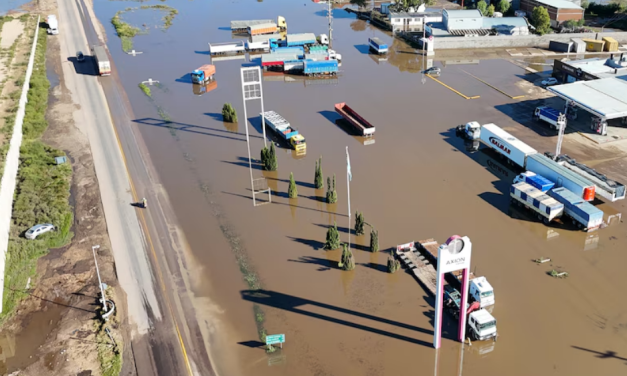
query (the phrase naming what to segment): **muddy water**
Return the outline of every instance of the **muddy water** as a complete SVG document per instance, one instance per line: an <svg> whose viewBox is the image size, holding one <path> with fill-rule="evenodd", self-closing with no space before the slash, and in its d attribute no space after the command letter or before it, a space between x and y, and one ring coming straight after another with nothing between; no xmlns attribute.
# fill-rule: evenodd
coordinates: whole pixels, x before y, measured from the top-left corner
<svg viewBox="0 0 627 376"><path fill-rule="evenodd" d="M155 165L201 269L195 292L217 304L210 314L221 319L214 347L222 374L351 375L400 375L430 372L446 375L456 372L468 375L589 374L601 368L606 375L624 372L627 304L616 298L615 287L621 285L622 266L627 260L623 222L590 235L567 228L547 227L508 207L507 187L515 174L489 153L466 153L464 145L449 129L470 119L498 123L538 148L550 150L555 142L517 123L501 109L514 101L467 74L471 74L513 95L523 94L515 85L525 70L502 59L463 65L421 60L413 50L396 41L387 61L367 54L367 38L375 35L392 44L390 36L341 12L334 13L334 48L344 56L338 80L315 81L272 74L264 75L265 109L280 112L307 138L307 156L299 159L288 150L279 149L279 171L265 174L253 163L253 176L265 176L274 193L271 205L252 207L238 68L251 64L248 59L215 61L217 85L203 96L193 89L186 76L190 70L209 62L207 42L230 41L229 20L286 16L291 32L325 33L324 7L313 3L278 0L259 3L199 2L172 2L180 13L167 33L152 29L149 34L135 38L135 49L145 53L134 58L123 53L108 21L125 4L99 1L95 9L108 34L110 47ZM366 221L378 228L382 250L413 240L432 238L443 241L452 234L468 235L474 244L473 269L494 285L497 303L492 314L498 319L499 342L476 344L462 352L455 338L456 324L445 318L443 347L438 353L432 349L433 301L407 273L388 274L385 270L387 252L367 253L368 237L350 237L358 267L350 273L337 270L338 251L322 251L326 227L336 221L344 241L348 241L345 147L349 147L352 162L351 209L363 211ZM375 143L366 144L336 125L333 104L344 100L377 127ZM263 283L263 293L253 296L248 292L221 226L238 235ZM253 343L258 339L252 309L253 302L264 308L268 333L286 333L284 349L268 356ZM319 201L325 192L312 189L315 158L322 155L325 178L336 173L339 202L331 206ZM253 157L257 158L263 145L258 120L259 106L251 102L248 107ZM420 65L443 67L441 81L466 95L481 98L468 101L428 77L423 84ZM224 102L234 103L241 121L237 126L222 123L220 112ZM137 89L137 83L150 77L163 83L150 101ZM292 171L298 183L299 199L286 198L288 174ZM570 272L569 279L554 280L545 273L554 267ZM555 262L538 266L530 260L548 256ZM577 155L577 144L566 142L562 150ZM626 211L622 204L601 207L609 212ZM173 120L168 129L160 117L159 110Z"/></svg>

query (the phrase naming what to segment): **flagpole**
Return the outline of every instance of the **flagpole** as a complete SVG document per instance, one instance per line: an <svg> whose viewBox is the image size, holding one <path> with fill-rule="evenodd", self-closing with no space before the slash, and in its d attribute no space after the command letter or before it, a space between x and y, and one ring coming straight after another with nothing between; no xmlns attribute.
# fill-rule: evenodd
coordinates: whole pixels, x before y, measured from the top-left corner
<svg viewBox="0 0 627 376"><path fill-rule="evenodd" d="M347 162L347 185L348 207L348 248L350 252L351 232L351 219L350 198L350 175L349 171L350 165L348 150L348 146L346 146Z"/></svg>

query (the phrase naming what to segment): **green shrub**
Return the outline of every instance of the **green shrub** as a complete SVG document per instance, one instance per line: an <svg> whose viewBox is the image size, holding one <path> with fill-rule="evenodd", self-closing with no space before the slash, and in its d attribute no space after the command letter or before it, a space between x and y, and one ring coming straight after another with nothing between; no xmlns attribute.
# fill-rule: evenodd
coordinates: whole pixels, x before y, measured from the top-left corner
<svg viewBox="0 0 627 376"><path fill-rule="evenodd" d="M276 154L276 149L273 143L270 148L264 147L261 151L261 161L263 169L267 171L276 171L278 168L278 162Z"/></svg>
<svg viewBox="0 0 627 376"><path fill-rule="evenodd" d="M320 156L320 158L316 161L315 168L315 174L314 185L316 189L320 189L323 188L323 182L324 182L322 169L321 168L322 156Z"/></svg>
<svg viewBox="0 0 627 376"><path fill-rule="evenodd" d="M290 176L290 180L289 184L288 195L290 199L297 198L298 194L296 185L293 174L291 171Z"/></svg>
<svg viewBox="0 0 627 376"><path fill-rule="evenodd" d="M237 116L236 111L230 103L225 103L223 107L222 112L223 118L225 122L236 123L237 121Z"/></svg>
<svg viewBox="0 0 627 376"><path fill-rule="evenodd" d="M488 6L486 1L482 0L480 0L477 4L477 8L484 16L486 15Z"/></svg>
<svg viewBox="0 0 627 376"><path fill-rule="evenodd" d="M338 266L347 271L353 270L355 268L355 264L354 257L351 251L348 247L346 243L342 244L343 249L341 259L339 263L338 262Z"/></svg>
<svg viewBox="0 0 627 376"><path fill-rule="evenodd" d="M363 215L363 214L358 211L357 210L355 217L355 231L356 235L362 235L366 232L364 232L364 227L365 221Z"/></svg>
<svg viewBox="0 0 627 376"><path fill-rule="evenodd" d="M498 11L505 15L509 10L511 6L510 2L507 0L500 0L497 5L497 7Z"/></svg>
<svg viewBox="0 0 627 376"><path fill-rule="evenodd" d="M378 230L376 230L373 228L371 229L370 238L370 251L373 252L378 252L379 250Z"/></svg>
<svg viewBox="0 0 627 376"><path fill-rule="evenodd" d="M535 27L537 34L543 35L549 32L551 28L550 27L550 18L547 9L544 7L539 6L534 8L532 13L531 20L531 24Z"/></svg>
<svg viewBox="0 0 627 376"><path fill-rule="evenodd" d="M146 96L151 97L151 90L148 86L143 83L140 83L138 86Z"/></svg>
<svg viewBox="0 0 627 376"><path fill-rule="evenodd" d="M340 240L339 233L337 229L337 225L334 221L334 225L329 227L327 232L325 246L324 244L324 249L329 250L334 250L340 247Z"/></svg>
<svg viewBox="0 0 627 376"><path fill-rule="evenodd" d="M493 4L490 4L487 9L486 12L486 16L489 17L493 17L495 10L495 8Z"/></svg>
<svg viewBox="0 0 627 376"><path fill-rule="evenodd" d="M337 193L335 189L335 183L336 179L334 173L333 179L331 182L331 177L327 178L327 190L326 197L327 203L332 204L337 202Z"/></svg>
<svg viewBox="0 0 627 376"><path fill-rule="evenodd" d="M387 266L389 274L390 273L395 273L400 267L400 262L397 260L392 256L391 255L388 259Z"/></svg>

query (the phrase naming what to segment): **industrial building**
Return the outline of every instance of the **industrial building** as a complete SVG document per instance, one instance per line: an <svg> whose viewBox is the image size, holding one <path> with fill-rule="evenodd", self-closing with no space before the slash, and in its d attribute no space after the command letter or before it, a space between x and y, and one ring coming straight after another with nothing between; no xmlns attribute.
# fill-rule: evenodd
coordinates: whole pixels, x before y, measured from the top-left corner
<svg viewBox="0 0 627 376"><path fill-rule="evenodd" d="M568 0L520 0L520 10L525 11L528 17L530 17L534 8L539 6L544 7L548 10L548 12L552 27L557 27L566 21L571 20L578 21L584 18L584 9L580 6Z"/></svg>
<svg viewBox="0 0 627 376"><path fill-rule="evenodd" d="M529 26L525 18L521 17L497 17L499 18L484 17L479 10L448 10L444 9L442 13L442 22L430 24L427 28L427 32L435 37L458 36L476 36L499 35L529 35Z"/></svg>
<svg viewBox="0 0 627 376"><path fill-rule="evenodd" d="M438 12L417 12L413 13L397 12L388 12L388 16L393 29L393 31L401 31L414 32L423 31L423 26L426 24L442 22L442 13Z"/></svg>
<svg viewBox="0 0 627 376"><path fill-rule="evenodd" d="M606 78L615 78L627 81L627 54L622 54L618 55L612 55L608 58L594 58L579 60L554 60L553 71L552 76L563 82L568 83L583 80L594 80Z"/></svg>

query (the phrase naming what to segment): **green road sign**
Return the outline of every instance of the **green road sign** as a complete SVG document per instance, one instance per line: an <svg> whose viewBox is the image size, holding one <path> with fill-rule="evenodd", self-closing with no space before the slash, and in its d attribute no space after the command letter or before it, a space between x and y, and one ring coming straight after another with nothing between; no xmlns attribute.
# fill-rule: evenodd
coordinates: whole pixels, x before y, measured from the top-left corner
<svg viewBox="0 0 627 376"><path fill-rule="evenodd" d="M285 341L285 334L279 334L275 335L267 335L266 338L266 345L270 345L279 343L280 344L284 343Z"/></svg>

